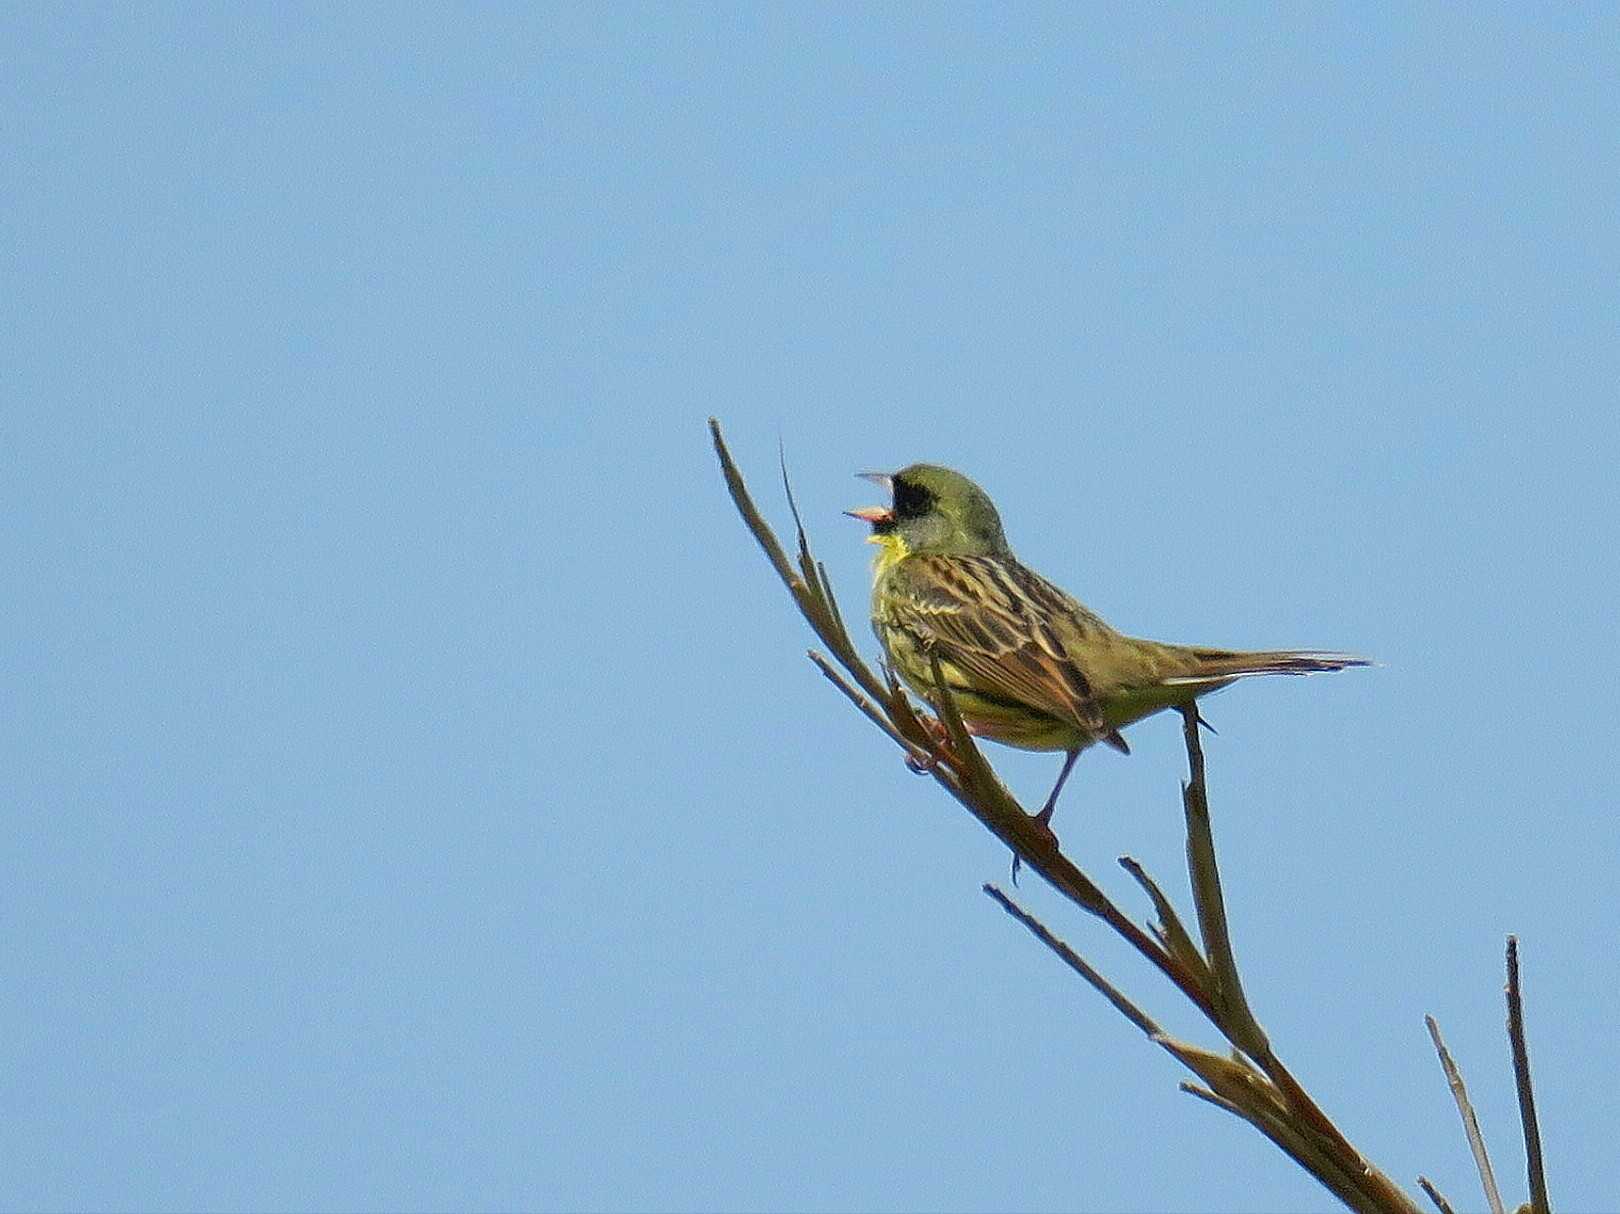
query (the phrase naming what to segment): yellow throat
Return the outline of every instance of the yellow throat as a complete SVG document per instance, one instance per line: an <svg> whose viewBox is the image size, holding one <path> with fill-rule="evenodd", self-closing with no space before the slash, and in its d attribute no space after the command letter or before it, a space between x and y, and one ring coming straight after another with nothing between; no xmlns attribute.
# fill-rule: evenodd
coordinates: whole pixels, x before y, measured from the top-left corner
<svg viewBox="0 0 1620 1214"><path fill-rule="evenodd" d="M873 534L867 537L866 542L877 546L879 550L874 556L873 565L874 578L881 576L909 554L909 550L903 539L893 531L882 534Z"/></svg>

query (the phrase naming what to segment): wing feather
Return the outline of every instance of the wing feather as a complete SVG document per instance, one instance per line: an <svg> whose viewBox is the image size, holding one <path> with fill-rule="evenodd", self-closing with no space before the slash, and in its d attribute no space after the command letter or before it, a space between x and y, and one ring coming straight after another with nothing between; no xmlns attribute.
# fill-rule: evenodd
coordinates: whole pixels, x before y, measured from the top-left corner
<svg viewBox="0 0 1620 1214"><path fill-rule="evenodd" d="M1065 593L1015 562L992 557L912 555L895 567L884 599L891 621L969 677L977 690L1074 725L1122 750L1126 747L1117 732L1106 725L1090 680L1053 620L1066 617L1080 633L1104 625Z"/></svg>

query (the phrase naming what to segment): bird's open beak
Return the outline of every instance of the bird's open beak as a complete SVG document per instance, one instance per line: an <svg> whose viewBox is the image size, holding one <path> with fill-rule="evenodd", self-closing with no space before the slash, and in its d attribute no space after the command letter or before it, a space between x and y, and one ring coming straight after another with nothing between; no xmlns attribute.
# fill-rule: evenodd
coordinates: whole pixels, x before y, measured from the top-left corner
<svg viewBox="0 0 1620 1214"><path fill-rule="evenodd" d="M868 506L850 509L844 512L849 516L876 526L888 524L894 522L894 516L891 508L884 506ZM893 480L891 474L876 472L863 472L855 474L860 478L870 481L892 494Z"/></svg>

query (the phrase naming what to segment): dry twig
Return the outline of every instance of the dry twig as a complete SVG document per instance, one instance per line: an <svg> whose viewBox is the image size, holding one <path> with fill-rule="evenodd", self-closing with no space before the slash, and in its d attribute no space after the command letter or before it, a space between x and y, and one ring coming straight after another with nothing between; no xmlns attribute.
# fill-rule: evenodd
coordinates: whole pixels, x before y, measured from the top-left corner
<svg viewBox="0 0 1620 1214"><path fill-rule="evenodd" d="M1444 1043L1437 1023L1432 1016L1426 1016L1425 1021L1464 1125L1465 1133L1479 1173L1491 1214L1504 1214L1503 1204L1480 1127L1460 1071Z"/></svg>
<svg viewBox="0 0 1620 1214"><path fill-rule="evenodd" d="M1519 976L1518 941L1511 934L1506 942L1508 1029L1525 1146L1531 1214L1551 1214L1545 1179L1541 1144L1533 1094L1523 1020L1523 1011Z"/></svg>

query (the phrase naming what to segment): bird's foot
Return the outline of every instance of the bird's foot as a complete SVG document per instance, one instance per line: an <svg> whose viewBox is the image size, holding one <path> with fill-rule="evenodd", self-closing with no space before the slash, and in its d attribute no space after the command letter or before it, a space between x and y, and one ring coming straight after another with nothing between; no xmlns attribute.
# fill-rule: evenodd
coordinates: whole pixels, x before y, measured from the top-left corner
<svg viewBox="0 0 1620 1214"><path fill-rule="evenodd" d="M948 754L949 742L949 735L943 724L937 719L921 714L919 718L928 734L930 743L930 752L927 758L921 759L914 754L908 754L905 761L909 770L918 775L931 774Z"/></svg>
<svg viewBox="0 0 1620 1214"><path fill-rule="evenodd" d="M1059 841L1049 825L1056 803L1049 802L1041 811L1031 816L1031 820L1042 837L1056 851ZM1013 885L1017 885L1019 872L1022 865L1022 859L1016 851L1013 856L1011 877Z"/></svg>

